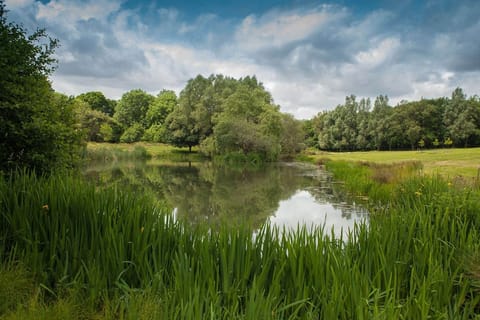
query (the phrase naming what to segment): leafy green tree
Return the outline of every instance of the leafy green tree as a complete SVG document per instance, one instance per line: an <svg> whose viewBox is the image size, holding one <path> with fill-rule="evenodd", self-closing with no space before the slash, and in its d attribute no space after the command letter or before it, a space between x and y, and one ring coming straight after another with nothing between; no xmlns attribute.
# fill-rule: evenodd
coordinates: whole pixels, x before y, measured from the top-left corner
<svg viewBox="0 0 480 320"><path fill-rule="evenodd" d="M425 146L425 142L423 138L418 141L418 145L422 150Z"/></svg>
<svg viewBox="0 0 480 320"><path fill-rule="evenodd" d="M451 99L446 104L444 116L444 121L447 133L458 146L462 145L466 147L471 144L475 144L480 135L480 103L473 98L467 99L461 88L457 88L453 91Z"/></svg>
<svg viewBox="0 0 480 320"><path fill-rule="evenodd" d="M144 134L145 129L143 127L140 123L134 123L133 125L127 128L121 136L120 138L120 142L129 143L140 141L142 137Z"/></svg>
<svg viewBox="0 0 480 320"><path fill-rule="evenodd" d="M120 124L106 114L100 111L91 109L90 104L77 97L73 102L74 109L79 127L84 133L87 141L104 142L118 142L120 136L123 131Z"/></svg>
<svg viewBox="0 0 480 320"><path fill-rule="evenodd" d="M114 142L114 131L112 127L112 126L107 123L104 123L100 125L99 135L101 136L104 142Z"/></svg>
<svg viewBox="0 0 480 320"><path fill-rule="evenodd" d="M167 140L166 135L166 128L163 126L159 124L152 124L144 133L142 139L144 141L152 142L161 143L165 142Z"/></svg>
<svg viewBox="0 0 480 320"><path fill-rule="evenodd" d="M282 114L282 129L280 138L281 154L285 157L290 158L305 148L305 132L303 127L304 123L300 121L295 119L292 115L288 114Z"/></svg>
<svg viewBox="0 0 480 320"><path fill-rule="evenodd" d="M146 117L149 107L154 100L153 96L140 89L134 89L122 95L122 98L118 101L115 112L114 117L122 126L126 129L134 124L141 124L145 129L147 126L147 122Z"/></svg>
<svg viewBox="0 0 480 320"><path fill-rule="evenodd" d="M453 144L453 142L450 137L446 137L446 138L443 143L446 147L451 147Z"/></svg>
<svg viewBox="0 0 480 320"><path fill-rule="evenodd" d="M179 97L178 104L166 119L166 123L168 132L167 137L168 142L179 147L189 147L190 152L192 147L198 145L201 141L202 131L206 131L206 128L201 127L197 120L199 116L198 111L204 93L209 84L209 80L200 75L199 75L194 79L189 80L186 86L181 92Z"/></svg>
<svg viewBox="0 0 480 320"><path fill-rule="evenodd" d="M356 115L357 131L356 138L355 149L360 150L368 150L373 148L372 139L372 135L370 125L371 119L371 115L370 111L371 107L371 102L369 98L367 99L361 99L360 104L359 102L358 109Z"/></svg>
<svg viewBox="0 0 480 320"><path fill-rule="evenodd" d="M280 139L282 128L282 119L277 106L273 105L271 96L255 78L248 77L240 80L235 92L226 99L222 111L216 119L216 123L214 127L214 134L216 154L241 153L245 155L252 154L258 154L265 160L275 160L278 156L281 150Z"/></svg>
<svg viewBox="0 0 480 320"><path fill-rule="evenodd" d="M302 121L302 129L304 133L304 142L306 147L318 147L318 137L316 127L316 121L318 118L316 115L314 118L305 120Z"/></svg>
<svg viewBox="0 0 480 320"><path fill-rule="evenodd" d="M50 38L42 28L29 35L23 27L7 21L7 12L4 2L0 0L0 141L0 170L6 170L16 167L25 167L45 172L56 168L73 167L79 159L79 153L82 146L80 133L75 128L75 119L71 104L68 98L54 93L47 78L54 71L55 60L53 56L54 51L58 44L57 40Z"/></svg>
<svg viewBox="0 0 480 320"><path fill-rule="evenodd" d="M389 101L387 96L380 95L376 98L374 103L374 107L371 113L370 122L370 134L372 138L373 147L379 151L387 145L392 145L388 143L388 133L390 125L388 120L391 115L393 107L389 106Z"/></svg>
<svg viewBox="0 0 480 320"><path fill-rule="evenodd" d="M162 90L153 101L149 106L146 115L146 123L147 127L154 125L163 125L168 115L173 111L177 104L177 97L174 91L168 90Z"/></svg>
<svg viewBox="0 0 480 320"><path fill-rule="evenodd" d="M177 97L174 91L168 90L162 90L153 101L150 105L147 112L145 119L146 127L148 128L143 135L142 140L146 141L155 142L167 142L167 128L166 119L171 112L176 108L177 104Z"/></svg>
<svg viewBox="0 0 480 320"><path fill-rule="evenodd" d="M104 113L109 116L113 116L115 110L116 101L112 100L106 98L102 92L96 91L92 91L94 92L89 92L78 95L77 98L89 104L90 108Z"/></svg>
<svg viewBox="0 0 480 320"><path fill-rule="evenodd" d="M318 145L320 149L325 150L334 150L335 139L334 134L335 115L334 111L324 111L318 115L314 119L317 124L316 129L318 133Z"/></svg>

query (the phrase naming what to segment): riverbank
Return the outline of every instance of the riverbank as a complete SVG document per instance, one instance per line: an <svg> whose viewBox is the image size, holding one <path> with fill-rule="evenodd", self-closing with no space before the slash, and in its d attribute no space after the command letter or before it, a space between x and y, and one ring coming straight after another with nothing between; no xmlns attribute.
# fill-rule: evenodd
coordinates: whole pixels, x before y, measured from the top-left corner
<svg viewBox="0 0 480 320"><path fill-rule="evenodd" d="M197 148L193 147L191 153L187 147L181 148L165 144L140 142L138 143L101 143L89 142L87 145L84 156L87 161L110 161L108 162L130 159L159 159L175 161L201 161L206 158L198 152Z"/></svg>
<svg viewBox="0 0 480 320"><path fill-rule="evenodd" d="M440 175L448 180L456 177L475 178L480 179L480 148L445 148L443 149L431 149L412 151L394 151L340 152L326 152L315 149L309 149L298 155L297 160L318 163L322 163L328 160L360 162L370 162L384 164L407 162L417 162L421 163L422 172L428 175ZM201 161L205 159L194 146L190 154L188 148L180 148L165 144L145 143L136 143L132 144L120 143L116 144L91 142L87 144L86 159L103 159L112 160L124 158L147 158L168 159L180 161Z"/></svg>
<svg viewBox="0 0 480 320"><path fill-rule="evenodd" d="M38 177L25 173L0 181L2 214L0 253L2 260L0 276L0 319L196 319L211 318L246 319L397 319L401 318L416 319L434 318L461 319L475 318L480 312L479 227L480 191L472 185L458 186L440 177L417 174L415 162L400 168L388 167L389 178L376 179L372 177L372 164L329 160L326 168L344 181L345 188L369 197L374 210L368 226L360 224L343 239L333 239L321 226L310 232L302 229L283 237L278 236L280 230L265 226L254 234L243 226L225 227L216 232L201 224L193 226L175 220L168 213L171 209L148 196L113 187L99 188L75 176Z"/></svg>

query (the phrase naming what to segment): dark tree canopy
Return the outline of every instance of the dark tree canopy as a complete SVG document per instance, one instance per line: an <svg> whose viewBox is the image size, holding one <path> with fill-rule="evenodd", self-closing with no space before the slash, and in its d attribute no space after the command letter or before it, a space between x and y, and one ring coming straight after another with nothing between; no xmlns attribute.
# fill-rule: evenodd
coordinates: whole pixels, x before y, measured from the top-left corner
<svg viewBox="0 0 480 320"><path fill-rule="evenodd" d="M79 149L81 134L74 129L75 120L69 101L54 94L47 77L55 70L55 60L52 55L58 44L56 39L51 39L42 28L29 35L23 27L7 21L7 11L2 0L0 6L0 147L0 169L7 170L16 167L25 167L42 171L49 171L56 167L70 167L76 162Z"/></svg>
<svg viewBox="0 0 480 320"><path fill-rule="evenodd" d="M97 111L103 112L109 116L113 116L115 109L116 102L113 100L107 99L102 92L95 91L80 94L77 98L89 104L90 108Z"/></svg>

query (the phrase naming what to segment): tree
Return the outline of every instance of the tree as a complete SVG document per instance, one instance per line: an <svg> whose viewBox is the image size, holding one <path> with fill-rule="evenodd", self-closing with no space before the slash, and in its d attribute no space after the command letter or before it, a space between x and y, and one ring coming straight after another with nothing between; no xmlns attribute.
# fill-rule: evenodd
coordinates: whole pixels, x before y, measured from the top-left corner
<svg viewBox="0 0 480 320"><path fill-rule="evenodd" d="M91 109L90 104L77 97L73 102L74 109L79 126L79 128L83 130L87 141L91 141L102 142L106 141L111 142L117 142L122 131L120 124L106 114L100 111Z"/></svg>
<svg viewBox="0 0 480 320"><path fill-rule="evenodd" d="M149 106L148 110L146 114L146 123L147 127L154 125L163 125L168 115L173 111L177 104L177 97L174 91L168 90L162 90L153 101Z"/></svg>
<svg viewBox="0 0 480 320"><path fill-rule="evenodd" d="M462 145L466 148L468 146L470 141L475 141L480 135L480 117L479 112L480 108L480 104L473 99L466 99L466 96L461 88L457 88L453 91L451 99L446 104L444 116L444 122L447 133L455 143L457 145Z"/></svg>
<svg viewBox="0 0 480 320"><path fill-rule="evenodd" d="M282 128L282 118L277 106L274 105L271 96L255 78L248 77L244 79L240 79L236 91L226 99L223 105L222 111L218 116L213 130L214 142L217 154L224 155L229 153L258 154L265 160L271 161L277 158L281 150L280 139Z"/></svg>
<svg viewBox="0 0 480 320"><path fill-rule="evenodd" d="M120 142L129 143L140 141L141 137L144 135L144 131L145 131L142 125L138 123L134 123L134 124L126 129L120 138Z"/></svg>
<svg viewBox="0 0 480 320"><path fill-rule="evenodd" d="M140 89L134 89L122 95L122 97L117 104L115 113L114 117L125 129L131 126L136 123L142 125L145 129L147 124L146 117L150 104L154 101L154 97L151 95Z"/></svg>
<svg viewBox="0 0 480 320"><path fill-rule="evenodd" d="M288 114L282 114L282 130L280 140L281 150L281 154L286 157L292 157L306 147L304 143L305 137L305 133L302 122L295 119L292 115Z"/></svg>
<svg viewBox="0 0 480 320"><path fill-rule="evenodd" d="M75 119L71 104L68 98L54 93L47 78L54 70L55 60L53 56L54 51L58 44L57 40L50 38L43 28L29 35L23 27L7 21L7 12L4 2L0 1L0 139L0 170L6 170L16 167L25 167L43 172L47 172L57 168L73 167L79 158L79 153L82 146L81 139L81 134L75 127Z"/></svg>
<svg viewBox="0 0 480 320"><path fill-rule="evenodd" d="M199 111L203 96L207 88L210 84L209 80L200 75L199 75L194 79L190 79L185 87L180 94L178 104L166 119L167 128L168 132L167 137L168 142L179 147L189 147L190 152L192 147L198 145L207 134L210 128L202 126L206 121L199 122L198 119L203 115L201 111Z"/></svg>
<svg viewBox="0 0 480 320"><path fill-rule="evenodd" d="M388 133L390 124L388 120L392 112L391 106L389 106L388 101L389 101L387 96L380 95L376 99L374 103L374 107L371 113L370 124L370 133L372 137L373 143L373 147L380 150L388 144Z"/></svg>
<svg viewBox="0 0 480 320"><path fill-rule="evenodd" d="M102 92L96 91L92 91L94 92L89 92L81 94L76 98L89 104L90 108L104 113L109 116L113 116L116 103L114 100L107 99Z"/></svg>
<svg viewBox="0 0 480 320"><path fill-rule="evenodd" d="M143 135L142 140L146 141L155 142L167 142L167 127L166 120L168 116L173 112L177 105L177 97L174 91L168 90L162 90L153 101L149 106L145 119L146 127L148 128Z"/></svg>

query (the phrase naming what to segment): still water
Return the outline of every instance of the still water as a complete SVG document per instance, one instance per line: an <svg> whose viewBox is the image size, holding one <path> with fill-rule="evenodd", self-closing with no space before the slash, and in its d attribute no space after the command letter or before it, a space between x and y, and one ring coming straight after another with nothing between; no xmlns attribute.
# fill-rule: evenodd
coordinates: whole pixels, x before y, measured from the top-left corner
<svg viewBox="0 0 480 320"><path fill-rule="evenodd" d="M192 222L205 221L213 225L226 224L247 224L256 229L267 223L283 228L294 229L299 225L306 225L308 229L313 226L323 226L329 234L332 230L337 237L352 228L355 222L368 220L368 212L352 197L343 190L341 184L333 180L330 174L317 166L295 163L282 163L270 164L259 169L231 168L216 166L208 162L195 163L163 162L148 161L142 162L91 163L85 170L85 175L100 185L116 185L133 188L138 192L150 192L160 199L166 201L172 208L177 218Z"/></svg>

